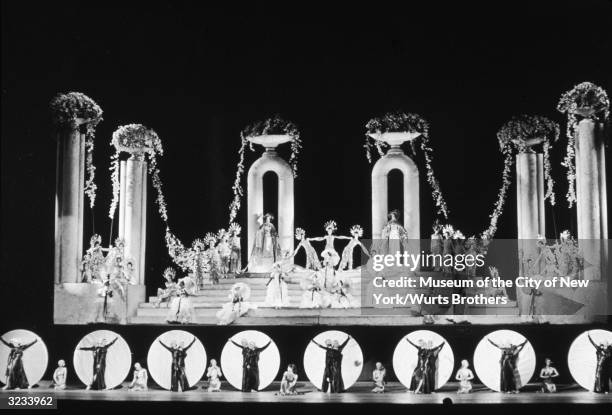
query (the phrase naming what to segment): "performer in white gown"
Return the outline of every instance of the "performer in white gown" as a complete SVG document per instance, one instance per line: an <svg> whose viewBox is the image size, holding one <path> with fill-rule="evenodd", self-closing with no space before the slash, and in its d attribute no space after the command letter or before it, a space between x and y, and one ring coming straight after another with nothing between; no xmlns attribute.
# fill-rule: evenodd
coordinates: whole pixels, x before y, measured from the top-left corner
<svg viewBox="0 0 612 415"><path fill-rule="evenodd" d="M282 260L276 262L273 266L267 285L265 303L266 306L278 309L284 307L290 306L290 299L286 280L288 276L288 273L293 266L288 260L290 256L289 252L284 252Z"/></svg>
<svg viewBox="0 0 612 415"><path fill-rule="evenodd" d="M349 279L337 278L334 283L331 290L331 302L330 304L331 308L345 308L343 309L358 307L358 305L355 299L352 295L350 291L350 284L348 280Z"/></svg>
<svg viewBox="0 0 612 415"><path fill-rule="evenodd" d="M231 252L230 257L229 274L237 274L241 272L242 265L241 258L241 238L240 240L241 229L240 225L236 223L231 223L228 229L230 237Z"/></svg>
<svg viewBox="0 0 612 415"><path fill-rule="evenodd" d="M250 297L251 290L247 284L240 282L233 285L228 296L230 300L230 302L224 304L221 310L220 310L215 314L219 321L218 325L226 325L230 324L240 317L246 315L249 310L258 308L253 304L252 304L247 301Z"/></svg>
<svg viewBox="0 0 612 415"><path fill-rule="evenodd" d="M217 234L218 243L216 248L219 255L220 272L219 273L221 278L228 278L230 267L230 261L231 257L232 249L230 242L230 236L229 231L223 230L225 229L220 229Z"/></svg>
<svg viewBox="0 0 612 415"><path fill-rule="evenodd" d="M128 388L129 390L134 391L144 391L148 390L148 371L144 368L138 362L134 364L133 379Z"/></svg>
<svg viewBox="0 0 612 415"><path fill-rule="evenodd" d="M190 277L180 278L177 284L177 288L169 306L169 311L166 319L168 323L191 324L196 323L196 315L194 306L191 297L195 296L197 289L197 283Z"/></svg>
<svg viewBox="0 0 612 415"><path fill-rule="evenodd" d="M259 229L256 232L250 257L247 267L251 272L269 272L274 264L280 257L281 252L279 243L277 230L271 221L274 219L273 215L266 213L267 214L258 216Z"/></svg>
<svg viewBox="0 0 612 415"><path fill-rule="evenodd" d="M379 241L379 246L377 250L377 253L385 255L390 254L394 255L399 252L403 252L404 249L407 249L407 232L403 226L399 223L400 215L399 210L393 210L388 215L388 222L382 230L381 233L381 241Z"/></svg>
<svg viewBox="0 0 612 415"><path fill-rule="evenodd" d="M353 270L353 252L356 247L360 247L365 255L369 256L369 252L361 242L359 238L363 236L363 228L359 225L354 225L350 230L352 237L347 245L342 252L342 256L341 261L339 266L339 270L346 270L344 269Z"/></svg>
<svg viewBox="0 0 612 415"><path fill-rule="evenodd" d="M295 249L292 256L296 255L300 249L304 249L306 257L306 269L318 271L317 270L321 269L321 264L319 260L316 252L312 246L310 242L311 239L307 238L304 229L300 228L296 228L295 237L299 242L298 246Z"/></svg>
<svg viewBox="0 0 612 415"><path fill-rule="evenodd" d="M157 293L157 298L154 304L156 308L160 307L161 303L165 302L169 303L175 292L177 288L177 284L174 280L176 276L176 270L171 267L167 267L164 271L163 275L165 288L158 288Z"/></svg>
<svg viewBox="0 0 612 415"><path fill-rule="evenodd" d="M314 272L309 276L303 279L301 285L304 291L301 302L300 308L325 308L329 307L331 300L328 292L324 288L324 278L321 270L317 272Z"/></svg>
<svg viewBox="0 0 612 415"><path fill-rule="evenodd" d="M325 247L320 256L324 259L331 258L332 267L335 267L340 261L340 257L334 246L335 239L345 239L350 240L351 238L347 236L338 236L333 234L337 229L337 225L334 220L330 220L325 223L324 227L327 233L325 236L313 238L310 238L310 241L325 241Z"/></svg>

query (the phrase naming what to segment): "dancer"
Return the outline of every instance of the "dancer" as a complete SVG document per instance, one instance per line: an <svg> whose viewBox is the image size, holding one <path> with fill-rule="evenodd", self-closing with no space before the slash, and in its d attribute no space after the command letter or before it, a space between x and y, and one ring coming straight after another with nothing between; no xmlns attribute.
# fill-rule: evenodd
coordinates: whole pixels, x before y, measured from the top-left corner
<svg viewBox="0 0 612 415"><path fill-rule="evenodd" d="M345 341L341 344L336 340L332 341L326 338L325 346L321 345L313 339L311 341L326 352L325 358L326 362L323 376L323 380L321 388L322 391L330 393L339 393L344 391L344 386L341 369L343 356L342 352L352 337L349 335Z"/></svg>
<svg viewBox="0 0 612 415"><path fill-rule="evenodd" d="M386 374L386 370L381 362L376 362L375 368L373 372L372 377L374 384L374 388L371 392L378 393L384 393L386 381L385 380Z"/></svg>
<svg viewBox="0 0 612 415"><path fill-rule="evenodd" d="M195 309L191 297L194 296L197 290L197 285L191 277L184 277L179 280L174 296L170 304L167 319L166 319L168 323L191 324L196 322L196 318Z"/></svg>
<svg viewBox="0 0 612 415"><path fill-rule="evenodd" d="M209 247L204 252L204 260L206 264L206 271L208 275L208 282L203 279L200 283L201 288L205 284L216 284L219 282L219 278L222 272L222 259L216 246L217 242L217 237L211 233L207 233L204 239L204 243Z"/></svg>
<svg viewBox="0 0 612 415"><path fill-rule="evenodd" d="M461 360L461 368L457 372L455 378L459 383L459 387L457 393L459 394L470 393L472 389L472 385L471 380L473 380L474 376L473 372L469 368L469 362L466 360Z"/></svg>
<svg viewBox="0 0 612 415"><path fill-rule="evenodd" d="M228 278L230 267L230 261L232 250L230 242L230 236L229 231L223 230L225 229L220 229L217 234L217 238L219 242L216 248L219 255L219 273L222 278Z"/></svg>
<svg viewBox="0 0 612 415"><path fill-rule="evenodd" d="M596 393L602 393L609 394L609 383L612 378L612 344L601 342L600 344L596 344L588 332L587 337L596 350L597 363L596 367L594 387L593 391Z"/></svg>
<svg viewBox="0 0 612 415"><path fill-rule="evenodd" d="M224 304L221 309L215 314L219 321L217 325L228 325L240 317L246 315L250 309L256 309L257 307L247 301L249 299L251 291L249 286L246 284L241 282L235 284L231 287L229 295L230 302Z"/></svg>
<svg viewBox="0 0 612 415"><path fill-rule="evenodd" d="M173 267L168 267L164 270L163 275L165 288L157 288L157 298L154 303L154 307L159 308L162 302L167 302L169 307L170 300L175 293L177 288L177 284L174 280L176 276L176 271Z"/></svg>
<svg viewBox="0 0 612 415"><path fill-rule="evenodd" d="M402 252L402 247L406 248L405 243L408 237L407 232L403 226L399 223L400 215L399 210L393 210L387 215L388 221L387 223L381 232L381 239L380 243L381 245L376 251L382 254L390 254L394 255L399 252Z"/></svg>
<svg viewBox="0 0 612 415"><path fill-rule="evenodd" d="M295 364L289 364L286 370L283 375L280 387L280 395L284 396L287 395L295 395L299 393L296 390L296 386L298 378L297 372Z"/></svg>
<svg viewBox="0 0 612 415"><path fill-rule="evenodd" d="M337 236L333 234L337 229L337 225L334 220L330 220L325 223L324 228L327 234L325 236L313 238L310 238L310 241L326 241L325 249L321 252L321 256L324 260L330 261L332 269L339 263L340 257L334 246L335 239L346 239L350 241L351 237L345 236Z"/></svg>
<svg viewBox="0 0 612 415"><path fill-rule="evenodd" d="M231 250L229 268L229 273L233 274L237 274L241 272L241 241L240 237L241 229L240 225L236 223L231 223L228 229L229 234L230 238L230 244Z"/></svg>
<svg viewBox="0 0 612 415"><path fill-rule="evenodd" d="M229 338L229 342L242 349L243 361L242 392L257 392L259 389L259 362L260 354L272 343L271 339L264 347L257 347L254 341L247 341L243 338L240 345L233 340Z"/></svg>
<svg viewBox="0 0 612 415"><path fill-rule="evenodd" d="M220 368L217 364L216 359L211 359L209 368L208 368L206 376L208 380L208 392L217 392L221 390L221 383L220 378L223 376Z"/></svg>
<svg viewBox="0 0 612 415"><path fill-rule="evenodd" d="M303 248L306 256L306 269L318 271L317 270L321 269L321 264L319 260L316 252L312 246L308 237L307 239L304 229L300 228L296 228L295 235L296 240L300 241L298 245L291 256L295 256L298 252L300 248Z"/></svg>
<svg viewBox="0 0 612 415"><path fill-rule="evenodd" d="M354 297L350 293L350 285L348 281L347 281L340 278L335 281L331 290L331 308L342 308L344 309L356 307Z"/></svg>
<svg viewBox="0 0 612 415"><path fill-rule="evenodd" d="M97 292L95 322L110 323L119 323L122 317L112 310L112 306L117 293L123 299L125 295L125 288L120 281L107 275L103 280L94 279L94 283L99 285Z"/></svg>
<svg viewBox="0 0 612 415"><path fill-rule="evenodd" d="M266 285L266 293L265 302L266 306L273 307L276 309L289 306L290 300L287 283L284 281L288 275L287 259L291 256L287 251L284 251L282 260L274 263L270 276Z"/></svg>
<svg viewBox="0 0 612 415"><path fill-rule="evenodd" d="M253 272L269 272L273 264L277 261L280 256L280 249L277 230L271 221L275 218L267 212L265 215L259 215L257 219L259 224L259 228L256 233L249 261L247 268Z"/></svg>
<svg viewBox="0 0 612 415"><path fill-rule="evenodd" d="M410 388L413 393L420 394L420 393L427 394L432 393L435 389L438 356L445 343L444 341L434 348L431 340L427 342L421 339L415 345L407 336L406 338L407 342L417 349L418 357L417 365L413 371Z"/></svg>
<svg viewBox="0 0 612 415"><path fill-rule="evenodd" d="M144 391L148 390L148 374L147 369L143 368L138 362L134 364L133 380L127 388L131 391Z"/></svg>
<svg viewBox="0 0 612 415"><path fill-rule="evenodd" d="M363 228L359 225L355 225L350 228L350 233L352 237L347 245L343 250L340 264L338 268L340 270L353 270L353 252L355 247L359 246L365 255L370 256L369 252L361 242L359 238L363 236Z"/></svg>
<svg viewBox="0 0 612 415"><path fill-rule="evenodd" d="M442 226L437 218L433 226L433 232L431 236L430 249L431 253L434 257L434 263L432 267L432 270L437 272L441 270L442 258L443 245L442 238ZM440 258L440 261L436 261L435 258Z"/></svg>
<svg viewBox="0 0 612 415"><path fill-rule="evenodd" d="M27 389L32 387L28 382L23 363L23 358L24 352L39 340L35 338L31 343L24 343L19 339L13 339L6 341L0 336L0 341L5 345L10 348L5 375L6 377L5 386L1 389L5 390L12 389Z"/></svg>
<svg viewBox="0 0 612 415"><path fill-rule="evenodd" d="M185 347L184 342L180 342L177 346L176 340L171 342L170 346L166 345L160 340L158 340L161 345L170 352L172 356L171 371L171 391L176 392L189 390L190 388L189 382L187 378L185 366L185 360L187 356L187 352L191 346L195 343L196 339L195 336L190 343L190 344Z"/></svg>
<svg viewBox="0 0 612 415"><path fill-rule="evenodd" d="M514 345L509 341L501 345L494 343L491 339L487 338L490 343L501 351L500 366L500 391L508 393L518 393L521 386L521 382L520 375L517 364L520 353L527 342L527 339L522 343L518 345Z"/></svg>
<svg viewBox="0 0 612 415"><path fill-rule="evenodd" d="M85 254L82 261L82 282L90 283L96 280L101 280L106 271L105 264L104 250L101 245L102 240L100 235L94 234L90 239L90 245Z"/></svg>
<svg viewBox="0 0 612 415"><path fill-rule="evenodd" d="M63 390L66 388L67 370L65 366L65 362L62 358L58 362L58 366L55 370L53 374L53 378L52 385L55 389L59 390Z"/></svg>
<svg viewBox="0 0 612 415"><path fill-rule="evenodd" d="M104 338L99 340L98 344L87 347L80 347L79 350L88 351L93 351L93 378L91 383L87 385L86 390L106 390L107 388L105 382L106 361L108 350L117 340L118 336L110 342L107 342Z"/></svg>
<svg viewBox="0 0 612 415"><path fill-rule="evenodd" d="M542 380L542 384L540 392L549 393L555 393L557 392L555 383L554 383L553 379L559 376L559 374L555 367L551 367L552 363L551 359L547 358L545 360L545 367L541 369L539 376Z"/></svg>
<svg viewBox="0 0 612 415"><path fill-rule="evenodd" d="M321 271L312 273L309 277L304 279L301 284L304 291L301 302L300 308L327 308L330 304L329 294L323 289L324 280Z"/></svg>

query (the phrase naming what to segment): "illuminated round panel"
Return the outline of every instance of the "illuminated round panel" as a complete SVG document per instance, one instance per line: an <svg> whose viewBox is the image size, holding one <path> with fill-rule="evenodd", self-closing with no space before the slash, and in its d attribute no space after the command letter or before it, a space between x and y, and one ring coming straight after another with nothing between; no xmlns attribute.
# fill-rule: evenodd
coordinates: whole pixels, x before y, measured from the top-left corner
<svg viewBox="0 0 612 415"><path fill-rule="evenodd" d="M266 349L261 352L259 360L259 390L263 390L274 381L278 373L280 365L280 356L279 351L276 345L269 336L262 332L253 330L248 330L237 333L230 339L240 345L243 341L250 342L254 342L256 347L262 347L271 341L270 345ZM241 390L242 386L242 377L243 373L242 368L243 359L242 354L242 349L228 341L223 348L221 356L221 369L227 381L235 388Z"/></svg>
<svg viewBox="0 0 612 415"><path fill-rule="evenodd" d="M596 349L589 339L589 335L596 345L602 344L607 345L612 344L612 331L597 329L595 330L589 330L581 334L575 339L570 347L567 359L570 372L575 381L582 387L590 391L594 391L596 366L597 364Z"/></svg>
<svg viewBox="0 0 612 415"><path fill-rule="evenodd" d="M397 345L393 355L393 369L399 381L408 388L410 387L412 376L418 362L418 358L417 349L406 340L408 339L413 343L418 345L420 341L431 342L431 347L435 347L443 343L445 343L438 355L434 389L438 389L448 382L452 374L454 367L454 355L451 347L444 337L432 331L426 330L417 330L403 337Z"/></svg>
<svg viewBox="0 0 612 415"><path fill-rule="evenodd" d="M35 340L37 341L27 348L23 353L22 362L29 386L34 386L41 380L48 366L48 353L46 345L40 337L31 331L22 329L17 329L5 333L1 336L3 340L13 346L30 344ZM0 383L4 385L7 382L6 373L11 348L2 342L0 345Z"/></svg>
<svg viewBox="0 0 612 415"><path fill-rule="evenodd" d="M107 344L115 339L117 339L108 349L106 358L105 379L105 384L108 389L113 389L122 384L128 375L131 369L131 351L126 341L118 334L112 331L106 330L97 330L83 337L75 349L73 357L73 362L75 371L80 380L86 385L90 385L93 380L93 352L88 350L81 350L82 346L86 348L102 343Z"/></svg>
<svg viewBox="0 0 612 415"><path fill-rule="evenodd" d="M356 340L351 338L345 347L342 352L343 356L341 370L342 378L345 390L347 390L358 380L363 368L363 355L362 350ZM320 390L322 387L326 352L311 341L306 348L304 355L304 369L309 380L314 385ZM337 341L341 344L347 340L348 334L344 332L335 330L331 330L320 333L312 339L323 346L327 340L333 341Z"/></svg>
<svg viewBox="0 0 612 415"><path fill-rule="evenodd" d="M488 334L478 344L475 351L473 360L476 373L481 382L489 388L495 391L501 391L500 383L501 371L500 360L502 353L499 349L490 343L488 339L501 346L509 343L516 345L523 343L526 339L524 336L517 332L510 330L499 330ZM517 360L517 366L520 377L521 387L527 384L535 372L536 358L534 350L530 342L527 342L521 351Z"/></svg>
<svg viewBox="0 0 612 415"><path fill-rule="evenodd" d="M149 348L147 360L148 369L151 376L159 386L167 390L171 390L171 377L172 355L159 341L170 347L174 344L180 346L187 347L195 338L195 341L187 351L187 355L185 359L185 370L189 386L192 387L198 383L206 371L207 355L204 347L200 340L190 333L182 330L172 330L164 333L156 338Z"/></svg>

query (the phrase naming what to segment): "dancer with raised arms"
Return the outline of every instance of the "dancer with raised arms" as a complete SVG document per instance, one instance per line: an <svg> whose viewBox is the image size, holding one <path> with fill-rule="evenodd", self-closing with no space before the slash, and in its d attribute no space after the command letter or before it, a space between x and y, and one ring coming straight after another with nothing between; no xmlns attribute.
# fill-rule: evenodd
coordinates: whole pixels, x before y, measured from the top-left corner
<svg viewBox="0 0 612 415"><path fill-rule="evenodd" d="M35 338L32 342L26 343L22 343L22 341L18 339L12 339L8 341L1 337L0 338L1 342L10 349L5 375L6 377L5 386L1 389L26 389L31 387L28 381L23 364L23 356L25 351L35 344L39 340Z"/></svg>
<svg viewBox="0 0 612 415"><path fill-rule="evenodd" d="M164 348L170 352L172 356L171 369L171 391L177 392L189 390L190 388L189 382L186 375L185 362L189 348L195 343L196 339L194 336L192 340L186 347L182 341L178 345L174 340L168 347L160 338L159 342Z"/></svg>
<svg viewBox="0 0 612 415"><path fill-rule="evenodd" d="M260 386L259 371L259 360L261 352L268 348L272 342L270 339L267 344L261 347L257 347L254 341L247 341L246 339L242 339L240 344L231 339L228 339L229 342L242 350L243 362L242 392L247 392L258 391Z"/></svg>
<svg viewBox="0 0 612 415"><path fill-rule="evenodd" d="M526 338L522 344L515 345L508 341L500 345L487 338L490 343L501 351L500 365L501 369L500 376L500 391L508 393L518 393L521 386L521 381L519 372L517 366L518 359L523 348L528 341Z"/></svg>
<svg viewBox="0 0 612 415"><path fill-rule="evenodd" d="M326 354L325 361L325 366L321 390L325 392L334 393L339 393L345 390L341 371L343 355L342 352L352 337L349 335L341 345L338 340L326 340L325 345L321 345L314 339L311 340L315 345L324 350Z"/></svg>
<svg viewBox="0 0 612 415"><path fill-rule="evenodd" d="M87 390L91 389L96 390L104 390L108 388L105 382L106 362L108 349L117 341L118 337L115 337L112 341L108 342L103 338L96 344L86 347L79 347L79 350L93 352L93 378L91 383L86 388Z"/></svg>

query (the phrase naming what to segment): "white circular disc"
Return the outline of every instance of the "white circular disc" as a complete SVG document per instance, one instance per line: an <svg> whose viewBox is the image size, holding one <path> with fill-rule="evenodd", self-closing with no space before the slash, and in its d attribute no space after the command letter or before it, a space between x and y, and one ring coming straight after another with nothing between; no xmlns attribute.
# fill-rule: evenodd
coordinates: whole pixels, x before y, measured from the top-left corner
<svg viewBox="0 0 612 415"><path fill-rule="evenodd" d="M355 339L351 338L342 352L343 356L341 370L342 378L345 390L347 390L358 380L363 368L363 354L361 348ZM311 341L306 348L304 355L304 369L308 378L312 384L319 389L322 387L326 352ZM341 344L347 339L348 334L344 332L335 330L331 330L320 333L313 338L319 344L324 345L327 339L332 341L336 340Z"/></svg>
<svg viewBox="0 0 612 415"><path fill-rule="evenodd" d="M150 346L147 358L147 364L150 375L158 385L167 390L171 390L171 373L172 357L171 353L160 344L160 340L169 347L174 341L178 346L182 341L185 346L189 345L195 337L195 342L187 351L187 355L185 359L185 369L188 382L191 388L198 383L203 376L206 369L207 361L207 355L204 347L200 340L192 334L186 331L180 330L172 330L164 333L156 338L154 342Z"/></svg>
<svg viewBox="0 0 612 415"><path fill-rule="evenodd" d="M93 351L80 350L81 347L90 347L95 344L104 339L107 343L112 341L117 338L116 342L108 348L106 359L105 378L106 387L110 389L115 388L123 383L130 372L132 360L131 351L126 341L118 334L112 331L106 330L98 330L90 333L81 339L74 351L73 360L75 371L80 380L86 385L91 385L93 378Z"/></svg>
<svg viewBox="0 0 612 415"><path fill-rule="evenodd" d="M22 344L28 344L36 339L38 341L24 351L22 361L27 380L30 386L36 385L42 378L48 366L48 351L46 345L40 337L31 331L22 329L16 329L3 334L1 338L10 343L14 343L18 341ZM10 350L4 343L0 343L0 383L4 385L6 381L6 372Z"/></svg>
<svg viewBox="0 0 612 415"><path fill-rule="evenodd" d="M590 391L594 390L596 366L597 364L596 350L589 340L588 333L596 344L604 342L612 343L612 331L598 329L586 331L578 336L573 342L570 347L568 355L568 365L572 376L576 382L582 387Z"/></svg>
<svg viewBox="0 0 612 415"><path fill-rule="evenodd" d="M431 341L434 348L443 342L445 343L438 355L437 368L435 379L435 385L434 389L438 389L445 385L452 375L454 367L454 355L452 349L444 337L432 331L426 330L418 330L410 333L402 338L396 347L393 356L393 369L399 381L408 388L410 387L413 372L418 362L418 358L417 349L406 340L408 338L412 343L418 344L418 340Z"/></svg>
<svg viewBox="0 0 612 415"><path fill-rule="evenodd" d="M262 332L253 330L247 330L238 333L231 337L234 342L241 344L242 339L249 341L254 341L257 347L264 347L270 340L271 342L269 346L261 352L259 360L259 390L263 390L273 382L277 375L280 367L280 356L279 351L275 343L269 336ZM227 381L238 390L242 390L242 366L243 360L242 353L242 349L227 341L222 351L221 358L221 369Z"/></svg>
<svg viewBox="0 0 612 415"><path fill-rule="evenodd" d="M499 345L509 342L515 345L523 343L526 339L524 336L517 332L510 330L497 330L486 335L478 344L475 351L473 360L476 373L481 382L486 386L491 389L498 392L501 390L500 383L501 371L500 360L502 352L490 343L487 338ZM517 367L519 372L521 383L521 387L527 384L530 380L535 372L536 358L534 350L529 340L521 351L517 360Z"/></svg>

